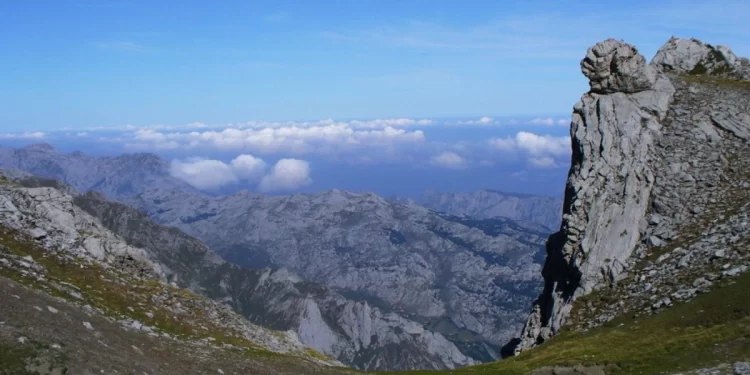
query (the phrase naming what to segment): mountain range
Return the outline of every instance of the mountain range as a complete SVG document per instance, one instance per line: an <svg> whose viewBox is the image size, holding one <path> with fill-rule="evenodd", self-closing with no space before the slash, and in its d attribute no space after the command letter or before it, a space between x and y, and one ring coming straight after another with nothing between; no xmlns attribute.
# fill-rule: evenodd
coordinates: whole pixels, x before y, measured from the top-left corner
<svg viewBox="0 0 750 375"><path fill-rule="evenodd" d="M115 209L90 211L103 222L142 228L124 218L146 219L139 211L157 222L196 237L227 261L253 269L267 269L300 282L304 281L325 292L313 300L325 321L339 323L310 325L299 317L309 314L303 302L293 303L291 295L306 296L299 290L284 291L285 298L269 301L269 294L242 303L232 299L231 292L220 293L205 283L219 279L256 279L260 276L237 276L225 267L199 272L205 276L181 275L182 285L219 300L232 300L233 307L254 322L274 328L297 330L302 342L347 364L367 369L445 368L498 359L500 346L519 333L528 307L541 289L540 269L544 258L543 247L548 228L530 221L515 221L502 216L484 219L440 213L417 205L395 203L371 194L333 190L313 195L269 196L243 191L227 196L208 196L169 175L169 162L150 154L132 154L113 157L96 157L77 152L64 154L45 144L36 144L20 149L0 148L0 166L8 169L62 181L78 191L97 191L99 206L109 197L138 210L120 211L117 220L100 214L114 215ZM348 304L366 311L391 332L377 335L358 333L360 323L354 318L342 318L339 308ZM143 245L143 238L162 238L158 231L124 231L119 225L109 228L127 240L136 235L135 243ZM422 336L415 343L393 332L405 332L410 323L437 339L431 341ZM544 205L522 208L527 201L507 205L509 217L520 211L531 216ZM256 315L247 309L260 301L269 308ZM200 263L179 266L182 270L201 269ZM230 290L249 298L245 291L230 284ZM386 354L394 344L400 355ZM274 312L288 308L285 319ZM78 195L77 202L91 195ZM527 204L537 204L531 196ZM303 333L308 329L317 333Z"/></svg>

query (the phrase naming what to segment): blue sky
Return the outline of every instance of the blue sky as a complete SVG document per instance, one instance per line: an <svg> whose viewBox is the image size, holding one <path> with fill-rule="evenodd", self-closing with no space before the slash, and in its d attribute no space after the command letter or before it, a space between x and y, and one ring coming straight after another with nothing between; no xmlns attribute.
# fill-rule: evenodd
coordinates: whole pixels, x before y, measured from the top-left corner
<svg viewBox="0 0 750 375"><path fill-rule="evenodd" d="M296 187L309 190L338 187L389 193L396 179L404 189L470 190L483 187L555 194L561 193L569 159L568 120L572 106L588 88L578 65L589 46L611 36L635 44L648 59L672 35L728 45L740 56L750 56L749 1L602 1L364 1L225 1L31 0L0 2L0 144L20 145L43 140L64 149L78 148L95 153L152 151L179 161L214 160L227 164L226 181L240 181L227 163L242 154L262 158L269 172L284 157L309 162L309 177Z"/></svg>
<svg viewBox="0 0 750 375"><path fill-rule="evenodd" d="M366 1L224 1L30 0L0 2L0 42L5 53L0 61L0 127L15 130L135 124L142 125L200 122L214 123L256 120L302 120L401 117L440 117L567 114L586 86L577 66L587 47L606 37L619 37L637 45L649 58L670 35L695 36L729 45L740 54L750 55L746 17L750 10L748 1L631 1L615 4L598 1Z"/></svg>

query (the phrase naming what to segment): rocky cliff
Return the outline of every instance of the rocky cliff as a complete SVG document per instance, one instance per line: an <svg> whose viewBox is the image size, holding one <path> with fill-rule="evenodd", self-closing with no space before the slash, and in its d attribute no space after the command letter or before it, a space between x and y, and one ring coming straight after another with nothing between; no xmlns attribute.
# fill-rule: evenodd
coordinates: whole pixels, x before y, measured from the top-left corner
<svg viewBox="0 0 750 375"><path fill-rule="evenodd" d="M590 89L574 107L572 118L572 163L565 191L562 228L548 239L546 262L543 271L545 289L535 303L515 352L538 345L559 332L564 325L585 329L602 324L625 312L651 314L679 300L687 300L707 291L715 280L736 276L746 271L749 263L747 247L737 245L746 241L748 187L746 169L750 159L750 90L748 60L736 57L727 47L716 47L694 40L672 38L660 49L649 65L632 45L610 39L592 46L581 63L582 72L590 80ZM577 298L585 302L580 304L570 314ZM590 298L580 298L596 291Z"/></svg>

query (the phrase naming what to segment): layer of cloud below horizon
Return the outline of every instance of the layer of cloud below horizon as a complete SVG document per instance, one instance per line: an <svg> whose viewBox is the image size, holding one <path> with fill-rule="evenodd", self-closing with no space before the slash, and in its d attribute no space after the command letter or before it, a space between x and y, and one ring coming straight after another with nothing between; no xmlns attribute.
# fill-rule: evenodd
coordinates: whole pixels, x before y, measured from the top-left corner
<svg viewBox="0 0 750 375"><path fill-rule="evenodd" d="M309 163L303 160L286 158L280 160L271 168L270 172L266 173L267 165L265 161L252 155L242 154L227 163L217 160L211 159L193 158L185 160L172 160L170 167L170 174L198 189L209 191L216 190L226 186L242 183L249 185L255 185L258 191L267 192L295 190L312 182Z"/></svg>

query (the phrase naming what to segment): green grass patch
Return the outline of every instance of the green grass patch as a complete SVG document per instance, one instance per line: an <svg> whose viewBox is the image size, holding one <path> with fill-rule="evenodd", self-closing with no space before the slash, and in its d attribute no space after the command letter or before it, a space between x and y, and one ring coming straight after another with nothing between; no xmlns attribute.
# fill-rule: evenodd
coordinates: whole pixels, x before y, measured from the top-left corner
<svg viewBox="0 0 750 375"><path fill-rule="evenodd" d="M318 359L325 361L328 361L332 359L326 355L311 348L306 348L305 351L310 357Z"/></svg>
<svg viewBox="0 0 750 375"><path fill-rule="evenodd" d="M691 73L687 74L683 74L679 76L683 79L688 82L706 84L717 86L726 87L750 88L750 81L741 80L728 78L721 76L702 74Z"/></svg>

